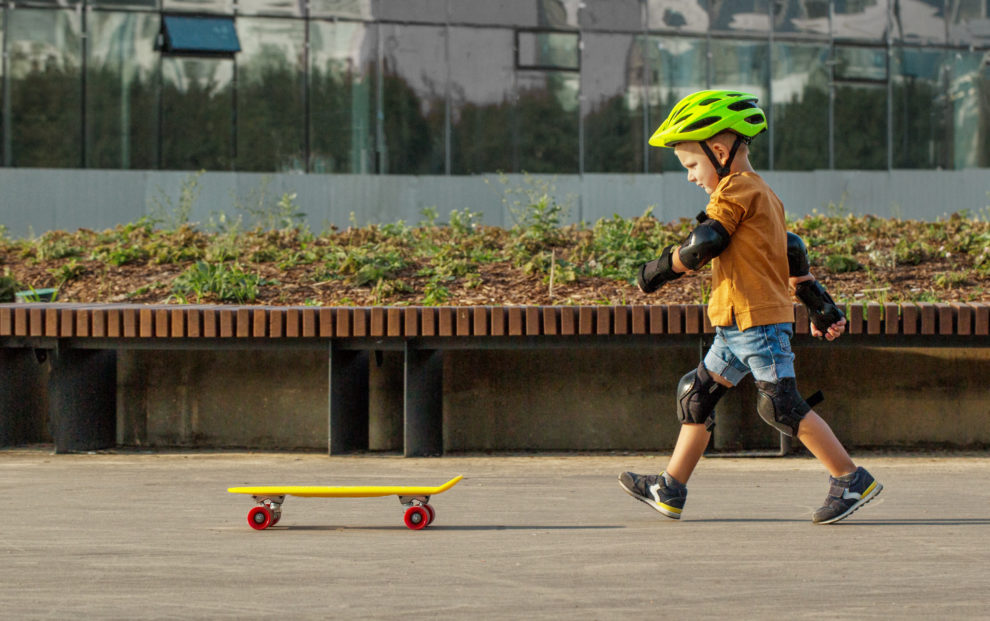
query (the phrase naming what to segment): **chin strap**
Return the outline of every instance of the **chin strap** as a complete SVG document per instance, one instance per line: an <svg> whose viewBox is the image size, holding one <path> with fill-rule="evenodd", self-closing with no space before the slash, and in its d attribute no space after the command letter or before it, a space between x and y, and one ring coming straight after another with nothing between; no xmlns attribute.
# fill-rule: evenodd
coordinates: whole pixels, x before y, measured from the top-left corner
<svg viewBox="0 0 990 621"><path fill-rule="evenodd" d="M702 148L712 163L720 180L728 175L735 155L740 145L744 143L748 144L750 141L737 134L729 155L725 164L721 165L705 140L700 142Z"/></svg>

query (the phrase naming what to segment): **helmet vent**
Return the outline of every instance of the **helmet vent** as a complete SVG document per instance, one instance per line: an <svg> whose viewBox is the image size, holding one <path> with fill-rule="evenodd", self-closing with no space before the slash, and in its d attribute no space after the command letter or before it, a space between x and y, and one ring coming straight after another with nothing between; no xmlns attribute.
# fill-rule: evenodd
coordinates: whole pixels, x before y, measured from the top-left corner
<svg viewBox="0 0 990 621"><path fill-rule="evenodd" d="M686 127L685 127L683 131L688 132L698 130L713 124L720 120L718 117L706 117L695 122Z"/></svg>
<svg viewBox="0 0 990 621"><path fill-rule="evenodd" d="M699 106L708 106L719 101L719 99L715 98L708 98L698 103Z"/></svg>
<svg viewBox="0 0 990 621"><path fill-rule="evenodd" d="M745 100L741 101L735 102L728 106L729 109L735 111L741 111L747 109L757 108L756 103L752 100Z"/></svg>
<svg viewBox="0 0 990 621"><path fill-rule="evenodd" d="M764 116L761 114L757 114L746 117L746 121L751 124L757 125L765 122Z"/></svg>

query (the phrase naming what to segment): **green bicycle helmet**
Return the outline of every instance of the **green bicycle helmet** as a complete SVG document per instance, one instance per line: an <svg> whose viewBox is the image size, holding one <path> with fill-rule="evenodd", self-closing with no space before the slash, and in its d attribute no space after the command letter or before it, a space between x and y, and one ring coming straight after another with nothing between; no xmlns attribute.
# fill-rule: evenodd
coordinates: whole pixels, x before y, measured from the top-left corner
<svg viewBox="0 0 990 621"><path fill-rule="evenodd" d="M758 98L751 94L728 90L705 90L689 95L676 104L670 114L648 141L650 145L670 148L681 142L699 142L721 178L727 175L736 151L741 143L749 144L752 138L766 130L767 126L766 116L757 105ZM737 135L726 164L720 164L705 141L724 131L729 131Z"/></svg>
<svg viewBox="0 0 990 621"><path fill-rule="evenodd" d="M694 93L682 99L649 140L650 145L660 147L674 147L678 142L695 141L704 141L724 131L731 131L742 137L747 142L767 128L766 118L763 112L757 105L758 98L754 95L728 90L707 90Z"/></svg>

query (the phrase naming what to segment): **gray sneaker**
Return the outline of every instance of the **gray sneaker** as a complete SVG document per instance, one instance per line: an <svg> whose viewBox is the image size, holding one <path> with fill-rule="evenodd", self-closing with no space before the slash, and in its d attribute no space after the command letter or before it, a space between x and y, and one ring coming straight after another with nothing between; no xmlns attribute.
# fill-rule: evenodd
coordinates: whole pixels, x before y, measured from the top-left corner
<svg viewBox="0 0 990 621"><path fill-rule="evenodd" d="M813 524L831 524L847 517L874 498L882 491L883 485L878 481L863 468L859 466L856 471L841 478L829 476L830 488L824 505L815 512L813 518Z"/></svg>
<svg viewBox="0 0 990 621"><path fill-rule="evenodd" d="M664 515L673 519L680 519L687 494L687 487L682 485L678 488L668 485L662 475L641 475L630 472L625 472L619 476L619 484L627 493Z"/></svg>

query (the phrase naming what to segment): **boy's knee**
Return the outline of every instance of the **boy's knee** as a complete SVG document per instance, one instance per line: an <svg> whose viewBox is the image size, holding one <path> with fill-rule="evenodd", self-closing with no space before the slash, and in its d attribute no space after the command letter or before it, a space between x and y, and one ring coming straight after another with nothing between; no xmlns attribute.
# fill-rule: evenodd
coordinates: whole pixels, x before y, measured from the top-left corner
<svg viewBox="0 0 990 621"><path fill-rule="evenodd" d="M701 362L698 368L684 375L679 382L677 390L678 418L682 424L705 424L707 430L711 431L715 424L715 406L732 385L723 377L710 373Z"/></svg>

